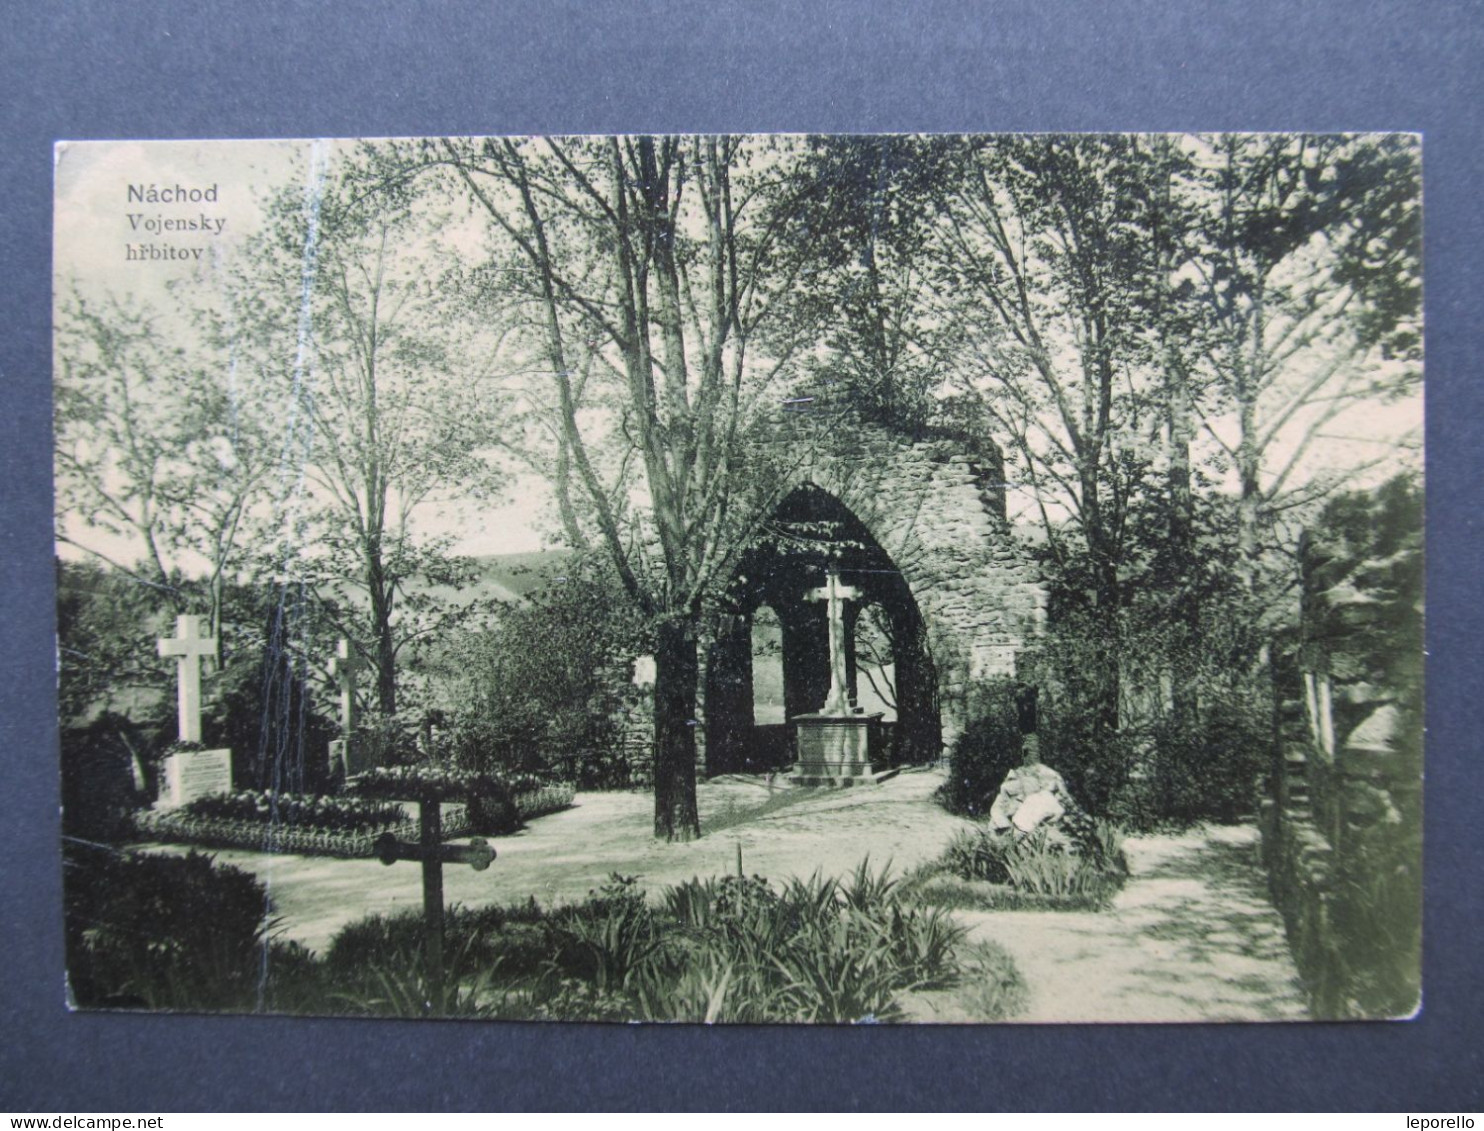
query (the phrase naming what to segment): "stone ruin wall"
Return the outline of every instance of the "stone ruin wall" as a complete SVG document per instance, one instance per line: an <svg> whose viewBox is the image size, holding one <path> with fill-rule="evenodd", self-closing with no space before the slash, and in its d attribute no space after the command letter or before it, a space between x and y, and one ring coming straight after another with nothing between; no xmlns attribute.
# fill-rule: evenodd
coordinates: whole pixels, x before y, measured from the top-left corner
<svg viewBox="0 0 1484 1131"><path fill-rule="evenodd" d="M947 438L910 441L878 427L856 424L829 445L788 445L797 458L773 488L777 499L809 483L837 497L867 528L900 570L916 601L926 627L928 649L937 677L944 750L967 725L967 694L975 680L1017 676L1020 657L1046 628L1048 594L1040 572L1006 520L1003 459L997 450ZM653 721L649 711L631 714L621 725L624 748L639 784L648 780L653 741ZM698 771L706 773L704 646L698 702Z"/></svg>
<svg viewBox="0 0 1484 1131"><path fill-rule="evenodd" d="M936 669L945 747L965 726L965 697L971 682L992 676L1016 676L1018 656L1045 627L1047 592L1036 567L1013 533L1005 517L1003 460L998 450L946 438L911 442L874 427L858 426L836 444L814 448L790 471L788 488L810 483L836 496L870 531L902 573L920 609L928 634L928 649Z"/></svg>
<svg viewBox="0 0 1484 1131"><path fill-rule="evenodd" d="M1356 994L1353 924L1367 911L1348 876L1364 883L1421 869L1422 650L1422 556L1420 512L1410 534L1400 540L1335 534L1307 536L1301 551L1302 610L1297 643L1278 670L1279 742L1269 796L1262 805L1263 850L1276 902L1284 916L1292 948L1319 1017L1374 1016ZM1389 918L1405 918L1407 908L1392 902ZM1393 931L1395 923L1377 924L1377 930Z"/></svg>

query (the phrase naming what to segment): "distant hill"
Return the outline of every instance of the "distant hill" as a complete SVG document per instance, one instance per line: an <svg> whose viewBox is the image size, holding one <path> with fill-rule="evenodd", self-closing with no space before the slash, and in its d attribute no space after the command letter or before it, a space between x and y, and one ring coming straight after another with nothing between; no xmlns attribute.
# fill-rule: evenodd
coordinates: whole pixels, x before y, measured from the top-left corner
<svg viewBox="0 0 1484 1131"><path fill-rule="evenodd" d="M562 571L572 556L569 550L546 550L474 558L476 568L482 573L482 580L475 584L483 596L487 587L489 596L500 596L500 590L510 594L509 599L521 599L562 575Z"/></svg>
<svg viewBox="0 0 1484 1131"><path fill-rule="evenodd" d="M561 573L571 554L564 550L551 550L470 558L477 578L473 583L457 590L444 586L426 587L424 591L439 598L455 598L461 602L482 599L493 599L510 603L522 602L532 592L552 583Z"/></svg>

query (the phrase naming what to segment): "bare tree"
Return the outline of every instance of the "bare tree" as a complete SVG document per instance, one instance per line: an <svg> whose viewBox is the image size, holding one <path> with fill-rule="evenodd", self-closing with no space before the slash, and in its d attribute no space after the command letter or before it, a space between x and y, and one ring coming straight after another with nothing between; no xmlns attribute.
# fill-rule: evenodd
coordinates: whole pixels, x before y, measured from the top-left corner
<svg viewBox="0 0 1484 1131"><path fill-rule="evenodd" d="M1201 209L1185 268L1205 319L1191 340L1201 345L1195 356L1215 394L1200 407L1206 432L1235 471L1239 489L1239 541L1249 566L1260 552L1263 522L1284 509L1314 502L1371 461L1385 460L1399 437L1367 436L1373 450L1359 461L1329 460L1328 474L1307 475L1306 458L1316 446L1344 438L1343 421L1354 409L1384 405L1412 395L1420 381L1420 175L1416 145L1404 137L1225 136L1193 140L1188 191Z"/></svg>
<svg viewBox="0 0 1484 1131"><path fill-rule="evenodd" d="M741 489L749 420L811 338L788 320L791 284L800 264L786 241L790 143L720 137L638 138L452 141L408 158L409 167L447 167L489 221L498 243L497 286L528 312L549 387L557 438L552 477L567 536L576 546L599 545L653 630L656 654L656 836L685 840L699 834L695 789L697 683L703 614L760 515L752 494Z"/></svg>
<svg viewBox="0 0 1484 1131"><path fill-rule="evenodd" d="M432 200L411 208L396 196L353 197L338 170L321 179L310 193L284 192L273 202L265 234L248 249L234 284L239 314L228 329L256 366L256 378L281 391L295 408L302 445L288 464L281 492L300 491L298 527L277 551L278 564L308 584L372 664L378 710L389 717L398 710L398 670L404 649L447 626L460 609L408 584L413 578L458 587L461 564L447 553L448 539L420 532L414 523L433 501L456 488L460 499L489 499L500 479L487 455L496 443L501 400L491 378L501 339L463 317L455 297L456 247L437 236L443 217ZM287 495L280 495L277 511L288 511Z"/></svg>

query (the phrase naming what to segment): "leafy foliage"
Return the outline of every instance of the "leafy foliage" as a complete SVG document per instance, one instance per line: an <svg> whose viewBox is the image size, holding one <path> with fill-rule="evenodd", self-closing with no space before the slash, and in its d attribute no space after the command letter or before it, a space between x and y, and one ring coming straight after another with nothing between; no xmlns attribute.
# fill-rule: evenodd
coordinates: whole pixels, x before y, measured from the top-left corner
<svg viewBox="0 0 1484 1131"><path fill-rule="evenodd" d="M83 1007L211 1010L252 1008L274 925L265 889L249 874L229 866L214 865L211 857L194 851L183 857L133 855L68 841L63 857L69 980L74 1000Z"/></svg>
<svg viewBox="0 0 1484 1131"><path fill-rule="evenodd" d="M64 726L86 724L90 717L107 712L136 715L143 721L146 709L161 719L166 711L162 701L168 689L168 673L155 659L154 642L159 612L169 595L122 571L106 569L95 563L57 560L59 683L60 714Z"/></svg>
<svg viewBox="0 0 1484 1131"><path fill-rule="evenodd" d="M582 788L609 788L628 785L630 770L621 753L617 721L638 702L639 693L630 680L631 659L645 649L646 637L634 608L607 572L572 561L564 565L564 576L533 592L526 604L507 607L487 626L446 641L432 668L441 686L438 697L447 723L447 756L457 765L476 772L538 774L577 782Z"/></svg>
<svg viewBox="0 0 1484 1131"><path fill-rule="evenodd" d="M1093 823L1069 845L1040 829L1026 838L981 827L959 832L938 859L913 874L908 885L913 898L931 905L985 909L1044 907L1056 909L1100 908L1121 887L1127 875L1121 833L1111 822L1100 820Z"/></svg>
<svg viewBox="0 0 1484 1131"><path fill-rule="evenodd" d="M447 919L445 952L452 956L445 999L433 1002L423 974L421 918L410 913L352 923L337 935L320 967L318 986L300 990L308 1007L331 999L356 1012L578 1020L728 1022L889 1020L900 1015L899 996L911 990L955 984L961 973L956 954L964 933L942 910L907 908L898 900L895 881L864 864L844 883L815 876L775 888L759 877L730 876L692 881L665 889L652 904L631 877L618 876L577 904L545 909L535 903L474 911L452 908ZM1006 987L1016 983L1012 967L997 971ZM1012 1006L1012 993L992 1008Z"/></svg>
<svg viewBox="0 0 1484 1131"><path fill-rule="evenodd" d="M1023 737L1019 723L1019 700L1025 689L1009 678L979 681L972 686L966 696L967 725L950 749L948 777L939 794L941 802L950 812L970 816L986 816L1006 775L1021 764L1023 755Z"/></svg>
<svg viewBox="0 0 1484 1131"><path fill-rule="evenodd" d="M1198 557L1184 565L1163 537L1171 519L1168 496L1153 491L1130 508L1129 523L1141 552L1124 571L1118 616L1111 621L1087 603L1087 579L1075 556L1053 579L1050 628L1032 662L1043 690L1040 735L1042 758L1059 769L1087 808L1136 828L1209 819L1232 820L1254 812L1259 777L1272 751L1272 688L1261 660L1267 642L1283 623L1283 558L1261 574L1259 591L1274 598L1261 602L1244 580L1237 555L1233 508L1202 502L1191 517ZM1110 732L1103 717L1109 673L1089 659L1108 650L1119 656L1114 687L1119 703L1119 728Z"/></svg>

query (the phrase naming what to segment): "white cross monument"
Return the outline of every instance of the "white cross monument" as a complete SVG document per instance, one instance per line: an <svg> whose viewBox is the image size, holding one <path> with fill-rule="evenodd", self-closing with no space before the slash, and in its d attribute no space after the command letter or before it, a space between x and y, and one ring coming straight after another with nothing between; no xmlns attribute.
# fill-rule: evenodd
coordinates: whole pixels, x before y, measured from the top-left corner
<svg viewBox="0 0 1484 1131"><path fill-rule="evenodd" d="M831 688L821 714L832 715L847 715L851 713L848 689L848 662L845 634L845 602L861 598L859 590L841 583L838 570L831 568L827 573L825 586L806 592L807 599L825 601L828 625L831 679Z"/></svg>
<svg viewBox="0 0 1484 1131"><path fill-rule="evenodd" d="M180 742L198 744L202 741L200 658L216 655L218 640L201 634L201 617L181 614L177 619L177 637L158 639L158 654L163 658L176 657L178 665L178 725ZM166 808L184 805L198 798L228 791L232 788L231 750L225 748L206 751L179 751L166 758L162 767L161 793L156 805Z"/></svg>
<svg viewBox="0 0 1484 1131"><path fill-rule="evenodd" d="M348 640L342 637L338 642L336 654L330 661L330 673L338 683L340 698L340 721L343 735L348 738L355 726L355 675L365 667L354 653Z"/></svg>
<svg viewBox="0 0 1484 1131"><path fill-rule="evenodd" d="M201 636L200 617L192 615L182 615L177 618L177 637L158 639L158 654L163 658L176 657L178 662L178 713L179 741L198 743L202 740L200 659L205 656L215 656L217 648L217 638Z"/></svg>
<svg viewBox="0 0 1484 1131"><path fill-rule="evenodd" d="M790 781L805 786L842 786L860 782L878 782L896 771L882 768L882 713L864 714L852 707L848 688L849 656L846 637L846 602L862 598L860 590L841 583L837 568L828 569L825 586L805 592L806 599L826 602L830 654L831 684L828 698L820 712L793 716L794 742L797 759Z"/></svg>

